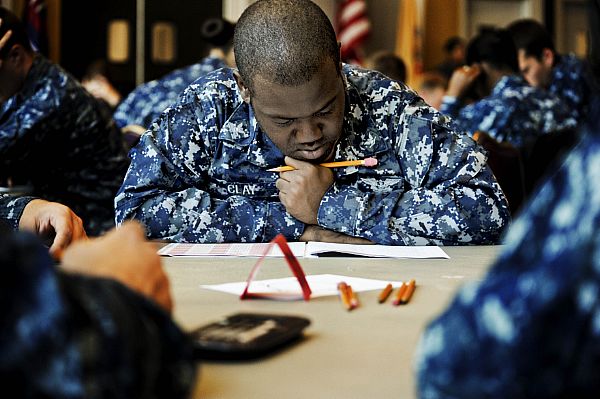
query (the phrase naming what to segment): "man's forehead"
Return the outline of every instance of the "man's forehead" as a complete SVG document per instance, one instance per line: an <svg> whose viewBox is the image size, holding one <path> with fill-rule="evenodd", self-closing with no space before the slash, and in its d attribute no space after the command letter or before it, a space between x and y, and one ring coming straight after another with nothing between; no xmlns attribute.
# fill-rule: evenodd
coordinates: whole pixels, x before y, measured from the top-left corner
<svg viewBox="0 0 600 399"><path fill-rule="evenodd" d="M287 86L268 81L264 79L261 81L255 80L254 89L252 95L253 101L253 105L260 108L260 111L270 116L286 117L290 118L307 116L320 111L336 100L342 93L343 82L340 76L333 76L332 79L315 79L300 85L292 86Z"/></svg>
<svg viewBox="0 0 600 399"><path fill-rule="evenodd" d="M519 49L518 52L518 59L520 63L527 63L531 64L534 63L538 63L540 62L536 57L532 55L528 55L524 49Z"/></svg>

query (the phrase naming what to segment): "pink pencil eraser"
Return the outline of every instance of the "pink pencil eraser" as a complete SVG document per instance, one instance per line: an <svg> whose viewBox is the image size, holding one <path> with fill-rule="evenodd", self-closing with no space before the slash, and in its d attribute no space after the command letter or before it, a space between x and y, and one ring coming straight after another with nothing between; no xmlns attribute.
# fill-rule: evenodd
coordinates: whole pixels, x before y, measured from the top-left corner
<svg viewBox="0 0 600 399"><path fill-rule="evenodd" d="M373 158L365 158L364 161L364 165L368 167L376 166L378 162L377 159Z"/></svg>

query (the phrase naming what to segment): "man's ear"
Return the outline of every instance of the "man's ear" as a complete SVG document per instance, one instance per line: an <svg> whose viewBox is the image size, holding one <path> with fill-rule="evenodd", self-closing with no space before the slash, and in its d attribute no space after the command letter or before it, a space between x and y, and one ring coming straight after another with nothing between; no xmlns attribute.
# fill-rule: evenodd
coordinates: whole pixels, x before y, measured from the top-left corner
<svg viewBox="0 0 600 399"><path fill-rule="evenodd" d="M541 61L546 67L550 67L554 66L555 56L554 52L548 48L544 48L542 51Z"/></svg>
<svg viewBox="0 0 600 399"><path fill-rule="evenodd" d="M244 102L248 104L250 104L251 97L251 93L250 90L245 84L238 71L234 71L234 76L240 90L240 93Z"/></svg>
<svg viewBox="0 0 600 399"><path fill-rule="evenodd" d="M339 68L340 72L342 70L342 66L343 62L342 59L341 44L342 46L341 42L338 42L338 48L340 63Z"/></svg>
<svg viewBox="0 0 600 399"><path fill-rule="evenodd" d="M26 50L19 44L14 44L8 52L4 62L8 63L18 69L24 65L28 59Z"/></svg>

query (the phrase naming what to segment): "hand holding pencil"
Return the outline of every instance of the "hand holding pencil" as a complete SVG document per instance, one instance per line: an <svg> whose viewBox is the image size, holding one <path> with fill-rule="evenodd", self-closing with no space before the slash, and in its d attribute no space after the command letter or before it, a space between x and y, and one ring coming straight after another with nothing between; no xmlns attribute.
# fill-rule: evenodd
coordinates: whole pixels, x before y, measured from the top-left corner
<svg viewBox="0 0 600 399"><path fill-rule="evenodd" d="M356 166L361 166L372 167L377 165L378 161L374 158L367 158L360 160L352 160L333 162L329 162L318 164L321 166L329 168L343 167ZM286 165L269 169L266 171L277 172L282 172L295 170L294 166Z"/></svg>

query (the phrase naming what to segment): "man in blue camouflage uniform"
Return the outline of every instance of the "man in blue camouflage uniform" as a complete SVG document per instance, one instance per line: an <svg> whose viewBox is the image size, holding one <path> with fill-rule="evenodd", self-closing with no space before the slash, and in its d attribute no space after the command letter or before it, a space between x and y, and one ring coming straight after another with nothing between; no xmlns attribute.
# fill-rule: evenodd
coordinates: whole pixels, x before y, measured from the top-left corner
<svg viewBox="0 0 600 399"><path fill-rule="evenodd" d="M567 130L575 127L576 123L569 110L559 98L540 89L529 86L518 73L518 63L516 50L508 32L504 30L490 29L482 32L471 40L467 48L467 66L457 69L450 80L447 93L442 103L441 112L453 117L459 128L472 134L476 132L484 132L499 142L507 142L519 148L533 142L541 135ZM476 101L463 107L463 99L470 89L476 93Z"/></svg>
<svg viewBox="0 0 600 399"><path fill-rule="evenodd" d="M510 24L508 28L512 36L518 51L519 67L522 75L532 86L545 89L557 96L564 102L568 110L578 123L584 120L587 114L591 93L591 75L587 63L577 58L574 54L560 55L556 52L552 38L541 23L532 19L521 19Z"/></svg>
<svg viewBox="0 0 600 399"><path fill-rule="evenodd" d="M311 1L278 0L253 2L237 23L234 44L239 72L224 68L197 81L186 90L178 103L164 112L131 153L132 163L116 201L118 224L129 218L140 219L151 237L190 242L264 242L281 233L289 239L410 245L419 244L496 243L509 217L506 201L487 165L484 153L468 136L452 131L449 120L425 104L414 92L376 72L341 64L335 33L326 15ZM376 167L325 168L318 163L370 157L379 159ZM296 169L278 174L266 170L285 163Z"/></svg>
<svg viewBox="0 0 600 399"><path fill-rule="evenodd" d="M194 384L196 369L191 344L160 304L169 309L170 303L167 281L154 248L145 246L142 229L129 225L98 240L80 240L65 251L61 268L55 265L47 249L32 235L0 227L0 380L4 389L14 397L77 398L187 398ZM0 195L0 225L7 221L10 226L23 225L23 219L36 219L38 226L50 221L60 224L62 218L78 218L63 205L32 198L17 198ZM126 275L146 282L148 286L162 285L162 289L149 291ZM71 237L82 231L80 220Z"/></svg>
<svg viewBox="0 0 600 399"><path fill-rule="evenodd" d="M179 95L187 86L198 78L220 68L235 65L232 47L234 24L222 19L211 18L203 24L202 36L212 47L209 55L197 63L174 71L159 79L142 84L135 88L117 107L114 113L114 118L118 126L123 128L129 125L137 125L148 128L161 112L174 103Z"/></svg>
<svg viewBox="0 0 600 399"><path fill-rule="evenodd" d="M419 397L423 399L484 398L596 398L600 389L600 240L600 153L600 122L591 116L600 113L599 84L593 82L589 122L580 142L571 152L562 166L542 187L508 231L505 248L483 281L463 287L447 310L429 325L420 341L416 356ZM591 58L594 62L596 81L600 75L600 54L597 47L600 41L600 0L589 2L592 35Z"/></svg>
<svg viewBox="0 0 600 399"><path fill-rule="evenodd" d="M121 134L110 116L70 75L40 55L33 52L21 23L16 16L4 8L0 8L0 38L8 31L13 32L0 52L0 181L12 180L16 184L31 184L34 195L65 204L83 218L88 234L95 235L107 230L114 225L114 214L113 199L121 183L129 162Z"/></svg>

